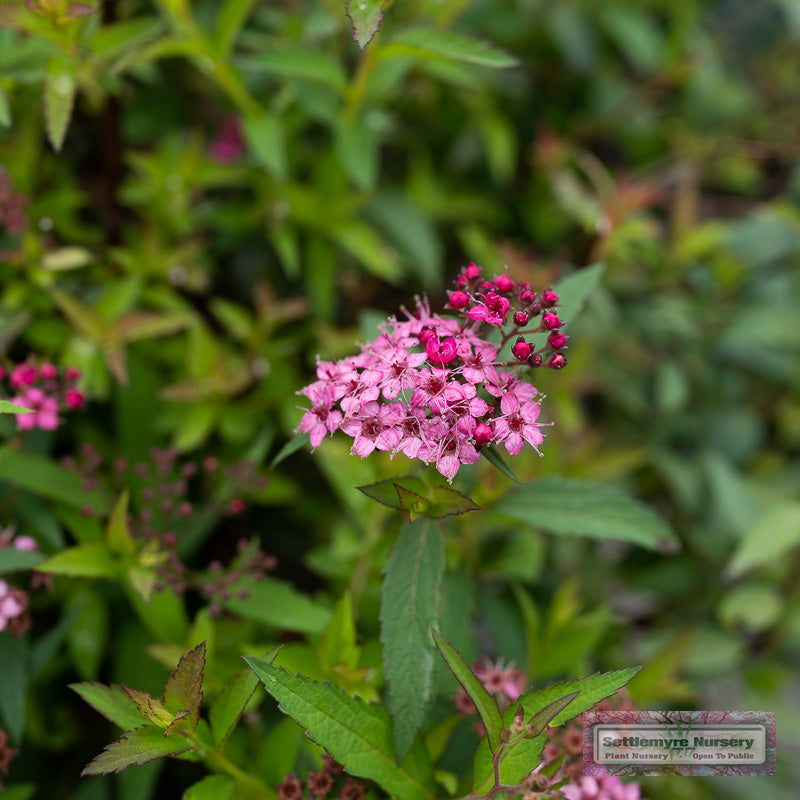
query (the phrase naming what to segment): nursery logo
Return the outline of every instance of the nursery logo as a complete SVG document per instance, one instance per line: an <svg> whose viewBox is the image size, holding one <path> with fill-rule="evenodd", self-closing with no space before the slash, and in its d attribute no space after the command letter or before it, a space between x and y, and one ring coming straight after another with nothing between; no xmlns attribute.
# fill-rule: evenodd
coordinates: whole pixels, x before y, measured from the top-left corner
<svg viewBox="0 0 800 800"><path fill-rule="evenodd" d="M634 712L630 711L595 711L584 713L584 774L599 775L622 774L737 775L775 775L775 712L669 711Z"/></svg>

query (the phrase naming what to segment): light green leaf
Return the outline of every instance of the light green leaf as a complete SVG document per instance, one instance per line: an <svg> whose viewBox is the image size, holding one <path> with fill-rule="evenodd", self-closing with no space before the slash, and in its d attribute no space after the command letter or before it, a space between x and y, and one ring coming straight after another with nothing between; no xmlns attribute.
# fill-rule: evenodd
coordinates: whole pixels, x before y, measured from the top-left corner
<svg viewBox="0 0 800 800"><path fill-rule="evenodd" d="M255 4L255 0L224 0L216 19L215 28L215 49L219 59L224 60L228 57L235 40L252 9Z"/></svg>
<svg viewBox="0 0 800 800"><path fill-rule="evenodd" d="M68 548L48 558L37 566L37 571L52 574L59 574L72 576L117 579L120 574L120 565L113 557L104 543L96 542L89 542Z"/></svg>
<svg viewBox="0 0 800 800"><path fill-rule="evenodd" d="M147 726L126 733L121 739L108 745L103 752L92 760L81 773L81 777L114 773L118 773L130 766L141 765L160 758L185 752L192 746L184 737L176 735L164 736L161 730L152 726Z"/></svg>
<svg viewBox="0 0 800 800"><path fill-rule="evenodd" d="M281 709L308 731L308 736L323 747L353 775L374 780L397 800L435 800L436 796L431 765L422 742L418 741L407 757L398 766L392 745L392 725L388 713L382 708L351 696L332 684L321 684L259 659L246 657L245 660L263 682L267 690L279 703Z"/></svg>
<svg viewBox="0 0 800 800"><path fill-rule="evenodd" d="M48 137L53 148L57 153L61 149L71 117L76 89L76 84L72 68L60 58L55 58L48 63L44 86L44 110L45 120Z"/></svg>
<svg viewBox="0 0 800 800"><path fill-rule="evenodd" d="M346 12L351 21L353 29L353 37L359 48L363 51L372 40L379 30L384 14L384 7L386 0L346 0Z"/></svg>
<svg viewBox="0 0 800 800"><path fill-rule="evenodd" d="M406 31L393 39L389 45L382 47L378 54L380 58L401 55L405 56L410 55L429 58L441 58L495 68L506 68L516 66L519 62L516 58L491 44L454 31L443 31L427 28L419 28Z"/></svg>
<svg viewBox="0 0 800 800"><path fill-rule="evenodd" d="M375 132L369 125L362 114L360 116L340 118L335 129L335 143L338 159L347 176L359 189L368 190L374 188L377 179L379 159L379 142Z"/></svg>
<svg viewBox="0 0 800 800"><path fill-rule="evenodd" d="M438 527L426 524L404 528L386 564L382 589L380 639L383 645L384 676L389 688L386 704L393 718L395 748L401 760L407 754L422 723L425 707L431 696L434 661L434 648L429 626L436 622L438 598L444 566L444 548Z"/></svg>
<svg viewBox="0 0 800 800"><path fill-rule="evenodd" d="M679 541L665 521L648 507L610 486L572 479L566 479L554 475L544 477L528 485L514 489L498 503L495 510L531 526L558 535L577 535L603 541L609 539L629 542L649 549L672 551L679 547Z"/></svg>
<svg viewBox="0 0 800 800"><path fill-rule="evenodd" d="M235 786L235 780L229 776L216 774L217 775L208 775L187 789L182 796L182 800L231 800L232 793Z"/></svg>
<svg viewBox="0 0 800 800"><path fill-rule="evenodd" d="M197 726L203 698L203 680L206 657L206 642L203 641L190 651L182 655L175 669L166 680L164 691L164 703L167 710L176 715L182 712L189 712L182 720L189 730L194 730Z"/></svg>
<svg viewBox="0 0 800 800"><path fill-rule="evenodd" d="M347 252L363 264L366 269L378 277L391 283L397 283L401 277L401 272L396 251L388 245L374 229L362 221L353 219L348 221L338 219L327 228L328 234Z"/></svg>
<svg viewBox="0 0 800 800"><path fill-rule="evenodd" d="M128 524L128 512L129 492L126 488L120 495L112 510L106 530L106 542L110 552L122 556L132 556L136 550L136 546L130 532Z"/></svg>
<svg viewBox="0 0 800 800"><path fill-rule="evenodd" d="M345 88L347 83L344 70L339 60L324 52L304 47L278 49L237 59L236 64L246 71L267 72L283 78L300 79L322 84L342 92Z"/></svg>
<svg viewBox="0 0 800 800"><path fill-rule="evenodd" d="M25 725L26 693L31 674L29 650L26 637L13 637L9 631L2 631L0 635L0 669L2 676L0 680L0 717L3 721L3 727L8 733L13 744L21 741Z"/></svg>
<svg viewBox="0 0 800 800"><path fill-rule="evenodd" d="M261 116L246 118L243 123L243 128L246 141L251 152L258 163L262 166L274 177L280 180L285 180L288 174L288 167L284 129L281 119L273 114L262 114Z"/></svg>
<svg viewBox="0 0 800 800"><path fill-rule="evenodd" d="M565 696L557 699L538 711L529 718L525 720L527 734L532 736L537 737L543 733L551 722L569 706L579 695L581 691L575 691ZM521 702L517 705L524 710L524 706Z"/></svg>
<svg viewBox="0 0 800 800"><path fill-rule="evenodd" d="M68 603L66 612L74 618L67 632L67 648L75 669L84 680L91 680L97 677L102 660L105 655L109 629L109 608L107 602L95 591L89 589L73 594Z"/></svg>
<svg viewBox="0 0 800 800"><path fill-rule="evenodd" d="M455 648L433 627L432 632L435 643L452 673L467 693L474 704L486 731L489 747L492 753L496 753L500 744L500 732L503 728L503 722L496 702L472 671Z"/></svg>
<svg viewBox="0 0 800 800"><path fill-rule="evenodd" d="M211 703L209 711L209 720L215 746L221 747L233 731L240 717L258 687L258 679L251 669L246 669L237 674L226 686L223 692ZM278 651L277 647L266 659L270 660Z"/></svg>
<svg viewBox="0 0 800 800"><path fill-rule="evenodd" d="M7 94L1 83L0 85L0 125L7 128L11 126L12 120L10 105Z"/></svg>
<svg viewBox="0 0 800 800"><path fill-rule="evenodd" d="M336 605L328 625L325 630L317 648L320 666L326 670L330 670L338 665L343 664L352 669L357 667L360 653L356 643L356 637L354 617L352 603L349 593L345 593Z"/></svg>
<svg viewBox="0 0 800 800"><path fill-rule="evenodd" d="M222 605L227 609L246 618L255 620L274 628L305 633L322 633L330 617L330 611L317 604L306 595L296 591L290 584L271 578L265 578L259 581L247 579L239 582L231 589L231 596L229 600L222 601ZM247 597L237 597L238 591L243 589L247 591Z"/></svg>
<svg viewBox="0 0 800 800"><path fill-rule="evenodd" d="M41 265L43 269L54 272L67 271L80 268L87 265L92 262L93 258L92 253L85 248L74 246L65 246L49 252L44 255L42 259Z"/></svg>
<svg viewBox="0 0 800 800"><path fill-rule="evenodd" d="M598 263L576 271L559 281L553 288L559 296L558 314L562 321L562 327L570 323L576 317L588 298L599 282L605 269L605 264Z"/></svg>
<svg viewBox="0 0 800 800"><path fill-rule="evenodd" d="M98 683L88 682L84 683L69 684L69 688L76 692L86 702L107 719L125 731L143 725L143 720L135 705L127 693L119 685L106 686Z"/></svg>
<svg viewBox="0 0 800 800"><path fill-rule="evenodd" d="M0 413L16 414L32 413L33 410L24 407L7 400L0 400Z"/></svg>
<svg viewBox="0 0 800 800"><path fill-rule="evenodd" d="M20 550L12 546L0 547L0 575L17 571L28 570L40 563L44 558L43 554L39 552L31 552Z"/></svg>
<svg viewBox="0 0 800 800"><path fill-rule="evenodd" d="M732 576L738 576L753 568L777 562L800 543L800 502L783 502L768 509L744 535L735 552L726 571Z"/></svg>

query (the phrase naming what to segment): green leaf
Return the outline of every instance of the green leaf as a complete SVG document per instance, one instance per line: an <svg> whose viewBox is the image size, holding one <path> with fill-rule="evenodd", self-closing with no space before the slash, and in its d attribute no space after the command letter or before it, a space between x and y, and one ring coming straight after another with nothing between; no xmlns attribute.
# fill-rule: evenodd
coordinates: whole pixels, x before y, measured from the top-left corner
<svg viewBox="0 0 800 800"><path fill-rule="evenodd" d="M375 132L370 126L362 114L354 117L346 116L339 119L335 129L335 143L338 160L348 177L358 188L366 191L374 188L377 179L379 163L379 142Z"/></svg>
<svg viewBox="0 0 800 800"><path fill-rule="evenodd" d="M234 729L240 717L258 687L258 679L251 669L246 669L235 676L226 686L223 692L211 703L209 711L209 720L215 746L219 748L223 745ZM268 661L278 652L277 648L267 657Z"/></svg>
<svg viewBox="0 0 800 800"><path fill-rule="evenodd" d="M255 4L255 0L224 0L217 16L215 27L215 49L219 60L225 60L229 54L237 36Z"/></svg>
<svg viewBox="0 0 800 800"><path fill-rule="evenodd" d="M48 63L44 86L44 110L45 120L48 137L52 146L55 151L60 151L68 128L72 112L76 88L76 84L72 68L62 58L54 58Z"/></svg>
<svg viewBox="0 0 800 800"><path fill-rule="evenodd" d="M231 590L231 599L222 601L222 605L227 609L246 618L255 620L274 628L305 633L322 633L330 617L330 611L318 605L306 595L296 591L290 584L271 578L265 578L259 581L247 579L238 582ZM247 597L238 597L238 590L247 590Z"/></svg>
<svg viewBox="0 0 800 800"><path fill-rule="evenodd" d="M92 507L97 513L104 513L109 507L108 498L100 491L86 491L82 489L80 475L66 469L48 458L5 446L0 448L0 479L11 485L28 490L39 496L58 501L74 508Z"/></svg>
<svg viewBox="0 0 800 800"><path fill-rule="evenodd" d="M397 283L403 275L399 266L397 254L372 227L362 221L354 219L345 220L338 219L327 227L327 232L340 247L354 257L372 274L390 283Z"/></svg>
<svg viewBox="0 0 800 800"><path fill-rule="evenodd" d="M726 570L731 576L738 576L753 568L777 562L800 543L800 502L783 502L768 509L744 535L735 552Z"/></svg>
<svg viewBox="0 0 800 800"><path fill-rule="evenodd" d="M262 114L261 116L246 118L243 123L243 130L247 144L256 161L262 166L274 177L280 180L285 180L288 174L288 166L284 128L281 119L273 114Z"/></svg>
<svg viewBox="0 0 800 800"><path fill-rule="evenodd" d="M554 703L562 703L576 692L580 693L550 720L549 727L555 727L594 707L600 700L611 695L630 681L639 668L634 667L553 684L545 688L526 692L503 714L504 727L512 728L516 708L521 704L530 721L539 721L552 712ZM500 767L500 781L504 784L516 785L538 765L547 736L543 733L535 738L523 738L509 745L504 751ZM487 743L484 739L476 752L474 768L474 792L485 791L492 784L492 755ZM545 709L550 709L541 717L537 716Z"/></svg>
<svg viewBox="0 0 800 800"><path fill-rule="evenodd" d="M188 712L185 726L190 730L195 730L199 721L200 710L203 699L203 679L206 656L206 642L204 641L181 657L175 670L167 679L164 690L164 703L168 711L176 715L180 712Z"/></svg>
<svg viewBox="0 0 800 800"><path fill-rule="evenodd" d="M12 546L0 547L0 575L17 571L28 570L40 563L45 557L39 552L30 552L19 550Z"/></svg>
<svg viewBox="0 0 800 800"><path fill-rule="evenodd" d="M0 400L0 413L11 414L17 414L32 413L34 409L29 409L7 400Z"/></svg>
<svg viewBox="0 0 800 800"><path fill-rule="evenodd" d="M235 780L229 776L216 774L217 775L208 775L187 789L182 796L182 800L231 800L232 793L235 786Z"/></svg>
<svg viewBox="0 0 800 800"><path fill-rule="evenodd" d="M353 38L357 45L363 51L379 30L384 16L384 7L386 0L346 0L346 14L350 18L353 30Z"/></svg>
<svg viewBox="0 0 800 800"><path fill-rule="evenodd" d="M558 314L562 322L562 327L572 322L585 303L591 293L599 282L605 269L605 264L598 263L581 269L559 281L553 288L559 296Z"/></svg>
<svg viewBox="0 0 800 800"><path fill-rule="evenodd" d="M74 593L67 604L67 614L74 614L74 620L67 631L67 648L72 661L79 675L86 681L96 678L105 655L109 629L109 610L107 602L95 591L88 589Z"/></svg>
<svg viewBox="0 0 800 800"><path fill-rule="evenodd" d="M128 514L129 492L126 488L120 495L112 510L106 530L106 542L110 552L122 556L130 556L135 553L136 547L128 526Z"/></svg>
<svg viewBox="0 0 800 800"><path fill-rule="evenodd" d="M324 52L306 47L291 48L278 49L237 59L236 64L246 71L261 71L270 73L283 78L300 79L322 84L343 93L347 83L345 72L339 60Z"/></svg>
<svg viewBox="0 0 800 800"><path fill-rule="evenodd" d="M452 673L467 693L474 705L486 731L489 747L492 753L496 753L500 744L500 732L503 728L503 722L496 701L488 692L463 659L456 649L433 627L432 632L435 643Z"/></svg>
<svg viewBox="0 0 800 800"><path fill-rule="evenodd" d="M481 454L485 458L502 473L518 484L522 484L522 482L517 476L500 454L498 450L493 446L489 446L482 449Z"/></svg>
<svg viewBox="0 0 800 800"><path fill-rule="evenodd" d="M10 106L7 94L2 84L0 84L0 125L7 128L11 126L12 118Z"/></svg>
<svg viewBox="0 0 800 800"><path fill-rule="evenodd" d="M526 720L526 734L535 737L539 737L545 731L549 724L575 700L579 695L581 691L575 691L550 703ZM520 702L518 705L524 709L524 705Z"/></svg>
<svg viewBox="0 0 800 800"><path fill-rule="evenodd" d="M168 729L175 719L175 715L167 710L162 700L154 697L146 691L126 686L123 683L123 688L135 705L140 715L162 729Z"/></svg>
<svg viewBox="0 0 800 800"><path fill-rule="evenodd" d="M104 543L90 542L65 549L48 558L37 566L37 571L52 574L60 574L72 576L117 579L120 575L120 565L113 557Z"/></svg>
<svg viewBox="0 0 800 800"><path fill-rule="evenodd" d="M12 636L10 632L4 630L0 635L0 670L2 677L0 681L0 717L4 721L3 727L8 733L13 743L17 743L21 741L25 725L26 707L25 698L30 677L29 658L29 651L26 638Z"/></svg>
<svg viewBox="0 0 800 800"><path fill-rule="evenodd" d="M360 491L383 505L399 510L406 510L410 509L409 494L419 498L425 497L429 489L423 480L412 476L401 476L396 478L388 479L374 483L355 487ZM402 495L398 493L398 488L404 491Z"/></svg>
<svg viewBox="0 0 800 800"><path fill-rule="evenodd" d="M352 669L357 668L360 652L356 644L356 635L352 601L349 593L345 593L336 605L330 620L318 645L317 649L320 666L326 670L330 670L338 665L343 664Z"/></svg>
<svg viewBox="0 0 800 800"><path fill-rule="evenodd" d="M444 566L444 547L438 527L427 525L404 527L383 571L385 578L382 586L380 639L383 645L384 677L388 685L387 707L393 717L395 748L401 760L407 754L422 723L425 707L431 696L434 661L434 650L430 627L436 620L439 593Z"/></svg>
<svg viewBox="0 0 800 800"><path fill-rule="evenodd" d="M296 435L285 444L274 457L270 464L270 469L274 469L281 462L305 446L309 443L309 435L304 433Z"/></svg>
<svg viewBox="0 0 800 800"><path fill-rule="evenodd" d="M323 747L353 775L374 780L397 800L435 800L436 796L431 765L423 744L419 740L407 757L398 766L392 745L392 727L389 715L383 708L351 696L332 684L321 684L299 675L294 675L261 659L245 657L245 660L263 682L267 690L279 703L281 709L308 731L308 736Z"/></svg>
<svg viewBox="0 0 800 800"><path fill-rule="evenodd" d="M92 760L81 773L81 777L114 773L118 773L130 766L144 764L157 759L186 752L191 746L184 737L176 735L164 736L161 730L149 725L126 733L121 739L108 745L103 752Z"/></svg>
<svg viewBox="0 0 800 800"><path fill-rule="evenodd" d="M480 510L480 506L475 503L470 498L452 488L436 485L431 488L430 503L425 512L425 516L435 519L439 519L448 516L459 515L473 511Z"/></svg>
<svg viewBox="0 0 800 800"><path fill-rule="evenodd" d="M115 685L108 686L93 682L86 682L68 685L71 689L81 696L81 698L107 719L122 729L127 730L141 726L143 722L142 716L131 698L121 686Z"/></svg>
<svg viewBox="0 0 800 800"><path fill-rule="evenodd" d="M557 535L578 535L602 541L611 539L629 542L649 549L672 551L679 547L679 541L665 521L648 507L610 486L556 476L546 476L530 484L514 489L496 505L495 510L538 529L543 529Z"/></svg>
<svg viewBox="0 0 800 800"><path fill-rule="evenodd" d="M379 50L379 57L384 58L399 55L409 55L430 58L441 58L495 68L515 67L518 63L518 59L491 44L454 31L444 31L428 28L418 28L406 31L393 39L391 43Z"/></svg>

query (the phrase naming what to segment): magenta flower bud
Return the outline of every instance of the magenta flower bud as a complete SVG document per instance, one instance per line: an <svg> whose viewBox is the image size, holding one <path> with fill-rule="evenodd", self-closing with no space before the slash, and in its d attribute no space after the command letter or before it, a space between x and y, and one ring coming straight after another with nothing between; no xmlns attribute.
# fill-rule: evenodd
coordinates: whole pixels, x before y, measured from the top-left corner
<svg viewBox="0 0 800 800"><path fill-rule="evenodd" d="M67 367L64 374L67 381L76 381L80 378L81 374L80 368L72 367Z"/></svg>
<svg viewBox="0 0 800 800"><path fill-rule="evenodd" d="M173 532L167 532L163 534L162 539L164 546L169 547L174 547L177 543L177 535Z"/></svg>
<svg viewBox="0 0 800 800"><path fill-rule="evenodd" d="M523 327L528 323L529 317L527 313L523 311L519 311L514 314L513 320L514 324L518 327Z"/></svg>
<svg viewBox="0 0 800 800"><path fill-rule="evenodd" d="M449 363L454 360L457 354L457 343L454 337L447 337L441 342L437 336L432 336L426 343L426 352L429 360L437 364L442 365Z"/></svg>
<svg viewBox="0 0 800 800"><path fill-rule="evenodd" d="M231 500L228 506L230 512L237 515L242 513L245 509L246 505L245 501L239 498L234 498L236 499Z"/></svg>
<svg viewBox="0 0 800 800"><path fill-rule="evenodd" d="M544 329L549 330L555 330L561 327L562 323L559 317L554 312L548 312L543 315L541 324Z"/></svg>
<svg viewBox="0 0 800 800"><path fill-rule="evenodd" d="M553 353L548 359L546 366L553 369L561 369L566 366L568 362L565 356L561 353Z"/></svg>
<svg viewBox="0 0 800 800"><path fill-rule="evenodd" d="M560 332L552 333L548 338L548 344L551 348L556 350L564 347L567 343L569 337Z"/></svg>
<svg viewBox="0 0 800 800"><path fill-rule="evenodd" d="M506 274L500 274L494 280L494 285L499 292L504 293L508 293L514 290L515 284L513 280Z"/></svg>
<svg viewBox="0 0 800 800"><path fill-rule="evenodd" d="M43 363L39 369L39 373L42 379L47 380L52 380L57 378L58 372L57 368L53 364L49 363Z"/></svg>
<svg viewBox="0 0 800 800"><path fill-rule="evenodd" d="M469 302L469 297L464 291L454 291L449 294L449 299L448 303L452 309L460 310L466 307Z"/></svg>
<svg viewBox="0 0 800 800"><path fill-rule="evenodd" d="M468 283L468 279L463 275L459 275L455 280L455 285L460 289L466 287Z"/></svg>
<svg viewBox="0 0 800 800"><path fill-rule="evenodd" d="M76 410L83 407L85 400L85 396L83 392L78 389L70 388L65 392L64 399L67 406L72 409Z"/></svg>
<svg viewBox="0 0 800 800"><path fill-rule="evenodd" d="M533 292L528 289L522 292L520 296L520 301L523 305L528 306L532 304L535 300L535 296Z"/></svg>
<svg viewBox="0 0 800 800"><path fill-rule="evenodd" d="M559 298L558 294L551 289L547 289L542 293L540 298L542 303L544 307L549 308L555 306L558 302Z"/></svg>
<svg viewBox="0 0 800 800"><path fill-rule="evenodd" d="M480 278L482 273L481 268L474 264L475 263L470 263L464 270L464 276L469 280L474 280Z"/></svg>
<svg viewBox="0 0 800 800"><path fill-rule="evenodd" d="M537 368L541 366L543 361L542 355L537 353L532 353L527 360L528 365L533 368Z"/></svg>
<svg viewBox="0 0 800 800"><path fill-rule="evenodd" d="M433 330L429 328L423 328L420 332L418 336L421 344L426 345L431 338L435 337L435 334Z"/></svg>
<svg viewBox="0 0 800 800"><path fill-rule="evenodd" d="M491 281L485 281L479 285L478 290L484 293L494 292L495 286Z"/></svg>
<svg viewBox="0 0 800 800"><path fill-rule="evenodd" d="M511 348L514 355L519 361L526 361L531 354L531 345L525 341L523 337L518 337L515 343Z"/></svg>
<svg viewBox="0 0 800 800"><path fill-rule="evenodd" d="M10 381L12 388L21 388L31 386L35 383L38 375L37 369L32 364L19 364L11 374Z"/></svg>
<svg viewBox="0 0 800 800"><path fill-rule="evenodd" d="M473 432L473 436L476 446L484 446L490 443L494 436L492 429L489 425L483 422L477 423Z"/></svg>

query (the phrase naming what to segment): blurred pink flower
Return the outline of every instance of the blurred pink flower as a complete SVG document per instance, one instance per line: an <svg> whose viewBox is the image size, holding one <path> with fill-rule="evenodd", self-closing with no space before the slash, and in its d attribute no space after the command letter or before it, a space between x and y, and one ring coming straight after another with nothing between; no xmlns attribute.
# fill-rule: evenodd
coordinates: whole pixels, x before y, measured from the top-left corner
<svg viewBox="0 0 800 800"><path fill-rule="evenodd" d="M10 400L14 404L31 410L31 413L21 413L15 415L18 430L29 430L37 428L48 430L55 430L59 424L58 410L59 404L57 399L46 394L43 390L33 387Z"/></svg>

